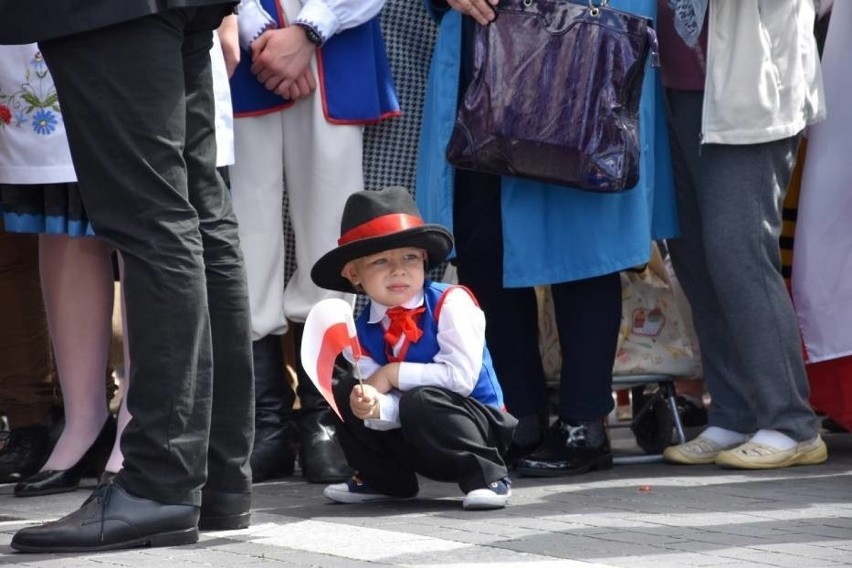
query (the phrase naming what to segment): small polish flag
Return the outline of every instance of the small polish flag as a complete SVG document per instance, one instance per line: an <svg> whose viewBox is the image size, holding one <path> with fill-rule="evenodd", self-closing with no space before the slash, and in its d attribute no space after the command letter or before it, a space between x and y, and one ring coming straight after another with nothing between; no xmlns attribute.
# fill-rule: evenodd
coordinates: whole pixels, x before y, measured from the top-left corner
<svg viewBox="0 0 852 568"><path fill-rule="evenodd" d="M357 337L351 305L340 298L329 298L319 302L311 309L305 323L301 348L301 359L305 370L318 390L341 420L343 419L335 401L332 390L332 376L336 358L347 348L351 348L356 368L361 355L361 349Z"/></svg>

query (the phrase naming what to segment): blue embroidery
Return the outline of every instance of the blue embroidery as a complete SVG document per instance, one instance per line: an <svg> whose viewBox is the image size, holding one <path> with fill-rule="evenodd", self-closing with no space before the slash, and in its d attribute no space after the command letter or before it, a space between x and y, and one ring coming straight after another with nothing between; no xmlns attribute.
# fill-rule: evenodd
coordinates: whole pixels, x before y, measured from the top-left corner
<svg viewBox="0 0 852 568"><path fill-rule="evenodd" d="M33 58L25 68L23 80L18 91L11 93L7 93L0 89L0 132L7 127L23 128L25 124L29 123L35 132L41 135L49 135L55 132L59 123L61 113L55 88L43 58L40 52L36 52Z"/></svg>

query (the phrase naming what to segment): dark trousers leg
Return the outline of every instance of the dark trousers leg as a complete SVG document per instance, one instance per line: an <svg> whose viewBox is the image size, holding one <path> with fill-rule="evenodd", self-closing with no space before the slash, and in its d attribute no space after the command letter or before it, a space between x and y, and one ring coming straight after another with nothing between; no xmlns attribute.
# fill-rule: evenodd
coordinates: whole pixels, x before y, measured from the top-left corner
<svg viewBox="0 0 852 568"><path fill-rule="evenodd" d="M562 359L559 411L560 418L572 422L598 420L606 416L613 409L612 388L612 376L621 316L621 302L622 294L619 273L614 273L598 277L551 285Z"/></svg>
<svg viewBox="0 0 852 568"><path fill-rule="evenodd" d="M187 140L184 152L188 174L189 201L197 209L203 246L213 353L213 393L208 458L208 479L204 489L245 494L252 487L249 461L254 435L252 350L250 313L243 257L239 244L236 219L224 181L215 167L216 154L214 118L215 114L210 55L211 36L209 30L186 32L183 52L187 115Z"/></svg>
<svg viewBox="0 0 852 568"><path fill-rule="evenodd" d="M0 411L6 415L12 428L50 424L50 408L59 402L55 394L58 389L53 379L51 349L39 277L39 253L37 236L5 233L0 229L0 323Z"/></svg>
<svg viewBox="0 0 852 568"><path fill-rule="evenodd" d="M412 458L417 472L432 479L457 483L464 493L486 486L490 483L507 476L507 468L501 456L508 450L517 421L513 416L496 408L483 405L474 399L437 387L419 387L404 393L400 401L400 418L403 436L412 452Z"/></svg>
<svg viewBox="0 0 852 568"><path fill-rule="evenodd" d="M502 286L503 270L502 219L499 177L457 170L454 209L454 232L459 282L472 290L486 315L486 339L508 410L517 417L533 415L545 408L547 401L545 380L538 340L538 322L536 296L533 288L506 288Z"/></svg>
<svg viewBox="0 0 852 568"><path fill-rule="evenodd" d="M409 496L418 492L418 483L415 472L415 467L410 458L414 450L406 444L400 429L380 431L367 428L363 421L353 415L349 402L349 396L357 381L351 376L343 377L334 385L335 400L345 422L336 428L337 437L349 464L373 489L388 495Z"/></svg>
<svg viewBox="0 0 852 568"><path fill-rule="evenodd" d="M132 370L128 407L133 417L121 439L125 467L116 480L131 493L166 503L200 504L200 490L205 481L212 394L212 355L203 248L198 211L189 201L188 174L184 147L188 139L184 63L185 27L199 10L175 10L86 33L43 43L40 47L52 72L63 107L70 146L87 211L97 234L122 254L125 265L125 291Z"/></svg>

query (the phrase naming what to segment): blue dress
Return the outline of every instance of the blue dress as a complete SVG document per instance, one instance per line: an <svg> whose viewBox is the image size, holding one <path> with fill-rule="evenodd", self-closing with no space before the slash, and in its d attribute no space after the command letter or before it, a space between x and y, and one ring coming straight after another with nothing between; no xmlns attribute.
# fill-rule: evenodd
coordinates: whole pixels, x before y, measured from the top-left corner
<svg viewBox="0 0 852 568"><path fill-rule="evenodd" d="M645 78L640 108L640 180L635 188L619 194L601 194L507 177L502 178L501 186L504 262L503 283L504 287L526 287L579 280L612 273L648 262L652 240L676 236L677 228L674 190L663 94L658 69L648 68ZM446 162L445 152L455 119L459 88L462 18L458 11L432 11L439 20L439 30L427 89L416 182L416 201L425 220L453 228L454 169ZM652 17L656 14L656 0L614 0L609 4L615 8Z"/></svg>

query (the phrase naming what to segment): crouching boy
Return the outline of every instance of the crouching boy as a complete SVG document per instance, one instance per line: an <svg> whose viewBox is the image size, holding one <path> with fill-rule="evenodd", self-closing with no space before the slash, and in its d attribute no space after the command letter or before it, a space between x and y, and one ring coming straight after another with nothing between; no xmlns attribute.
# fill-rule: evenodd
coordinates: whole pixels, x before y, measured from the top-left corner
<svg viewBox="0 0 852 568"><path fill-rule="evenodd" d="M418 492L417 474L439 481L456 482L464 494L463 509L475 510L504 508L511 494L507 468L502 457L509 447L516 421L504 408L502 393L485 342L485 315L468 289L425 280L425 271L442 263L453 247L452 235L441 225L425 224L408 192L402 188L390 188L380 191L364 191L351 195L344 208L339 245L316 262L310 276L319 287L368 295L370 301L355 323L363 354L358 364L365 380L362 388L351 374L338 382L333 391L345 424L337 433L348 462L357 473L347 482L328 486L323 493L334 502L353 503L414 498Z"/></svg>

